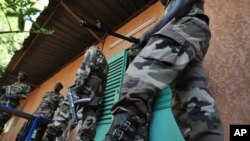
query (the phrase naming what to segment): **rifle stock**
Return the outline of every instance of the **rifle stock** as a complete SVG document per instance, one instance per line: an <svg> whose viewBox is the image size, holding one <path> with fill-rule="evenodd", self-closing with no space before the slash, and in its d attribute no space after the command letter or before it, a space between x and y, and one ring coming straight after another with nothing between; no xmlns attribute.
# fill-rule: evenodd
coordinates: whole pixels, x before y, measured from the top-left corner
<svg viewBox="0 0 250 141"><path fill-rule="evenodd" d="M74 88L68 88L68 94L67 92L68 98L68 99L70 106L70 110L72 118L70 118L74 121L72 122L77 122L78 118L77 120L77 114L75 104L74 100L75 102L75 98L76 100L77 98L75 94L75 90L72 89Z"/></svg>

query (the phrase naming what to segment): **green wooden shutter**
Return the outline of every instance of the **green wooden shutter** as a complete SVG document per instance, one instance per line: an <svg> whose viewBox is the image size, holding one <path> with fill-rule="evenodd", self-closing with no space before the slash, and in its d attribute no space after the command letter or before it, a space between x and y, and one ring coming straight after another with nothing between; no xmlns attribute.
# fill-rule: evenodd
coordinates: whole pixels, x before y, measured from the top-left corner
<svg viewBox="0 0 250 141"><path fill-rule="evenodd" d="M182 135L176 122L171 109L172 105L171 100L172 102L172 92L169 86L168 88L163 89L156 97L154 101L152 114L150 124L150 141L184 141L184 139ZM158 131L161 130L160 132Z"/></svg>
<svg viewBox="0 0 250 141"><path fill-rule="evenodd" d="M124 74L126 69L127 59L127 53L125 50L108 59L109 69L106 87L103 98L104 97L102 106L99 112L97 120L98 120L97 125L95 140L96 141L102 141L104 138L110 126L113 119L113 117L110 110L114 103L119 99L121 86L122 84Z"/></svg>

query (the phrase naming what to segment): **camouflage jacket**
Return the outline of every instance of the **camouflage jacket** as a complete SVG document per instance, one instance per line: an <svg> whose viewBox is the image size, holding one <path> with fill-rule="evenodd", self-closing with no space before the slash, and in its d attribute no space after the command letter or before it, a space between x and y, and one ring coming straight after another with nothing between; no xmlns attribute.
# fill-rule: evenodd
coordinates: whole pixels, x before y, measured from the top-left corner
<svg viewBox="0 0 250 141"><path fill-rule="evenodd" d="M21 99L25 99L28 95L30 91L31 87L29 85L22 82L15 82L15 83L9 86L6 86L6 89L3 96L2 96L0 101L1 101L0 103L3 104L7 104L7 106L11 106L14 107L18 105L19 104L19 100Z"/></svg>
<svg viewBox="0 0 250 141"><path fill-rule="evenodd" d="M48 117L49 118L53 118L54 114L54 113L59 106L61 105L64 100L64 97L59 93L57 93L53 91L49 92L47 92L44 97L43 97L41 102L39 106L35 112L34 114Z"/></svg>
<svg viewBox="0 0 250 141"><path fill-rule="evenodd" d="M5 94L7 98L12 99L25 99L28 95L30 91L30 86L22 82L15 82L14 84L10 85L10 87L9 91L6 91L5 89Z"/></svg>

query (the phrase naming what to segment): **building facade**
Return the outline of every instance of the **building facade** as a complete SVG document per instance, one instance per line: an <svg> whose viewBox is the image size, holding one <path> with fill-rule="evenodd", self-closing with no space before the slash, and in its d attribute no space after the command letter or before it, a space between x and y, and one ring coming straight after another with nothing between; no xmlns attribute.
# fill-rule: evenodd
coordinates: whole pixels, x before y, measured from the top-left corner
<svg viewBox="0 0 250 141"><path fill-rule="evenodd" d="M234 0L221 0L219 1L206 1L205 6L205 12L210 16L210 25L212 32L212 38L209 50L205 60L205 65L209 78L209 83L219 108L225 129L225 140L229 141L229 124L249 124L250 120L249 116L250 110L249 106L247 106L250 102L249 94L250 76L248 72L250 68L250 11L247 6L250 5L250 1L246 0L232 1ZM76 70L80 65L83 59L81 54L81 56L61 69L55 74L41 85L34 89L27 99L21 102L20 106L18 108L23 110L28 113L33 113L43 96L48 90L52 90L55 83L59 82L63 83L64 89L60 92L65 96L67 92L67 87L74 83ZM116 32L125 35L130 35L136 37L138 37L158 20L163 14L164 9L160 2L155 2L146 9L125 24L119 28ZM104 53L107 58L109 58L129 47L131 43L119 39L108 35L102 42L97 44L97 45ZM0 139L2 141L14 141L16 134L25 121L25 120L14 116L10 122L8 132L3 134ZM73 141L76 134L74 130L71 134L72 141Z"/></svg>

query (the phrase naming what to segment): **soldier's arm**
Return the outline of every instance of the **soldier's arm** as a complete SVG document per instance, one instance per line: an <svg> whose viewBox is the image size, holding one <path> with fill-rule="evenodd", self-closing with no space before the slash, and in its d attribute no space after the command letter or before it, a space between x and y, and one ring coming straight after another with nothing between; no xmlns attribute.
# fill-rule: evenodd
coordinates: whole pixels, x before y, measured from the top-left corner
<svg viewBox="0 0 250 141"><path fill-rule="evenodd" d="M63 104L64 100L64 98L61 94L59 97L59 106L58 104L59 107Z"/></svg>
<svg viewBox="0 0 250 141"><path fill-rule="evenodd" d="M27 95L23 94L18 94L14 93L16 94L6 95L7 98L16 99L23 99L27 97Z"/></svg>
<svg viewBox="0 0 250 141"><path fill-rule="evenodd" d="M26 95L25 99L27 97L30 92L31 88L28 84L26 88L24 91L24 95Z"/></svg>
<svg viewBox="0 0 250 141"><path fill-rule="evenodd" d="M29 85L28 85L23 89L22 93L14 93L10 95L7 95L7 98L16 99L25 99L28 95L30 91L30 89L31 89Z"/></svg>
<svg viewBox="0 0 250 141"><path fill-rule="evenodd" d="M25 93L21 94L21 99L25 99L28 95L30 92L31 88L28 84L27 86L24 90L23 92Z"/></svg>
<svg viewBox="0 0 250 141"><path fill-rule="evenodd" d="M168 12L168 13L161 18L157 23L143 34L140 39L140 43L139 43L142 48L145 45L149 39L154 33L158 31L173 19L178 19L182 17L186 14L192 9L193 5L203 0L176 0L173 6Z"/></svg>
<svg viewBox="0 0 250 141"><path fill-rule="evenodd" d="M30 85L27 85L27 89L26 87L25 92L27 94L29 94L31 89Z"/></svg>

